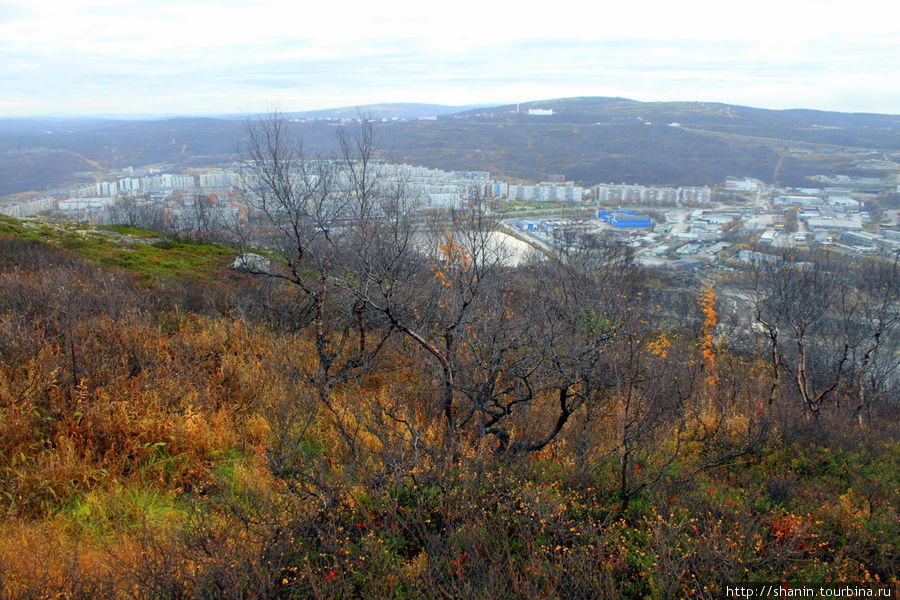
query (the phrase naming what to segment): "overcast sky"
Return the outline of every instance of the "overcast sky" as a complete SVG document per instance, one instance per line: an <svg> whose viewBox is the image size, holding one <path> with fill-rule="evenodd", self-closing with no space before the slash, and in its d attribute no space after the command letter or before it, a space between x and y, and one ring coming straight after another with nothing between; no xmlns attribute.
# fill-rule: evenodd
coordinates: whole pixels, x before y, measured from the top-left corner
<svg viewBox="0 0 900 600"><path fill-rule="evenodd" d="M59 114L205 114L259 112L274 103L288 111L389 102L424 102L453 105L506 103L574 96L619 96L642 100L703 100L772 108L811 108L846 111L900 113L900 9L887 0L757 0L750 2L691 0L548 1L531 4L484 0L351 2L259 0L0 0L0 116Z"/></svg>

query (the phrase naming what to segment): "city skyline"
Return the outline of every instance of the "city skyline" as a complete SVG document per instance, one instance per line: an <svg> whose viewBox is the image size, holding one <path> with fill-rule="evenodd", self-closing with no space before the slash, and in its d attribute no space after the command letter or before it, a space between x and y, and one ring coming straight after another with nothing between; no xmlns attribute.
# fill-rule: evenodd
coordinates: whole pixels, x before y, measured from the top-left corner
<svg viewBox="0 0 900 600"><path fill-rule="evenodd" d="M268 0L250 6L240 2L163 2L95 0L33 4L12 0L0 4L0 116L123 114L210 114L259 112L274 104L288 112L388 102L418 102L451 105L502 104L576 96L620 96L643 101L694 100L781 109L796 108L897 114L900 110L900 83L895 76L900 52L892 11L872 0L855 3L851 14L844 3L803 1L784 3L766 0L750 7L693 0L676 5L656 2L630 5L586 6L567 0L530 9L464 1L449 7L430 8L404 0L371 5L303 6Z"/></svg>

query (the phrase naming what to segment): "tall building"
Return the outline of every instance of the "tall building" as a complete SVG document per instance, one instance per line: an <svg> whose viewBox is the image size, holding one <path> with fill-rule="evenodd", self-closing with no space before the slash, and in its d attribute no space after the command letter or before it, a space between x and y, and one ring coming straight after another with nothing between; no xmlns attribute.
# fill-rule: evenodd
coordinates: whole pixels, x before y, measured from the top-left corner
<svg viewBox="0 0 900 600"><path fill-rule="evenodd" d="M623 204L678 205L686 203L697 204L710 204L711 196L710 188L704 187L665 187L619 184L599 184L593 187L594 200L598 202L609 202Z"/></svg>

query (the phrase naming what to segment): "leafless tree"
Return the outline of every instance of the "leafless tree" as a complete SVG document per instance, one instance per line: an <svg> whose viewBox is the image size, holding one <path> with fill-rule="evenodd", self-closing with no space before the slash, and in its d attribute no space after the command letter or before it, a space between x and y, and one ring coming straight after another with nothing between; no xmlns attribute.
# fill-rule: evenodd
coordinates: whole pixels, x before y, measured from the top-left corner
<svg viewBox="0 0 900 600"><path fill-rule="evenodd" d="M898 322L897 279L896 262L890 263L878 259L851 264L825 251L817 251L801 260L793 256L782 257L777 263L758 268L754 274L753 299L754 320L766 343L771 383L769 401L771 405L786 376L793 391L811 416L818 418L824 405L833 398L837 405L842 398L854 398L854 415L861 420L866 401L865 381L867 376L874 376L873 361L880 367L885 342L893 346ZM896 366L896 356L885 355L882 359Z"/></svg>
<svg viewBox="0 0 900 600"><path fill-rule="evenodd" d="M546 262L516 269L509 266L504 245L498 241L496 218L479 205L436 215L423 215L398 177L383 177L377 156L374 124L364 119L356 131L338 130L340 154L329 159L310 157L280 114L248 121L244 194L255 211L252 246L276 252L278 260L269 268L247 269L270 280L283 281L297 292L315 348L315 362L303 374L317 391L320 405L332 415L348 447L355 447L361 421L370 429L388 421L403 426L417 453L423 429L394 407L382 406L366 419L345 422L331 400L335 386L356 378L375 364L388 345L421 357L437 385L426 414L441 415L444 457L455 457L463 439L482 443L493 439L499 453L519 454L539 451L557 439L579 412L599 423L617 422L616 446L626 470L657 429L669 426L689 391L689 377L678 382L666 369L674 369L639 345L656 334L640 309L642 272L634 265L629 249L595 236L577 235L561 244L559 255ZM642 487L630 475L622 496L625 500Z"/></svg>
<svg viewBox="0 0 900 600"><path fill-rule="evenodd" d="M124 197L119 199L110 212L110 217L113 223L126 225L134 227L142 227L159 231L166 231L168 227L162 209L134 197Z"/></svg>
<svg viewBox="0 0 900 600"><path fill-rule="evenodd" d="M211 241L222 240L232 224L228 223L223 207L218 204L214 195L198 194L196 198L182 210L178 216L173 218L172 229L176 235L198 240Z"/></svg>
<svg viewBox="0 0 900 600"><path fill-rule="evenodd" d="M407 229L392 220L385 232L389 236L385 242L393 252L381 253L390 261L365 273L370 283L361 297L370 308L384 317L392 328L402 333L419 347L439 371L441 384L440 403L444 421L445 439L448 446L456 447L460 427L465 420L457 404L457 378L462 352L461 339L479 317L479 307L486 301L485 292L503 267L503 250L494 237L494 219L485 212L477 209L469 212L454 212L445 218L433 220L417 232L414 243Z"/></svg>
<svg viewBox="0 0 900 600"><path fill-rule="evenodd" d="M855 286L847 296L842 297L840 305L848 342L851 347L848 396L852 399L853 410L860 426L864 425L867 410L873 397L889 397L891 389L896 390L898 375L900 371L900 292L900 255L891 261L880 259L866 261L856 273Z"/></svg>
<svg viewBox="0 0 900 600"><path fill-rule="evenodd" d="M273 254L271 266L260 261L244 261L244 271L284 284L296 293L300 324L309 329L314 346L314 358L298 368L298 373L315 389L320 405L332 415L334 424L351 452L357 451L355 423L342 417L331 396L335 386L361 375L362 370L379 354L393 329L379 326L377 334L370 335L372 328L364 300L369 280L364 272L371 267L376 240L371 234L380 209L379 181L374 160L374 128L366 123L356 134L340 133L342 155L329 157L310 156L284 116L274 113L247 120L242 192L251 210L249 226L238 231L246 249ZM359 256L366 257L361 266Z"/></svg>

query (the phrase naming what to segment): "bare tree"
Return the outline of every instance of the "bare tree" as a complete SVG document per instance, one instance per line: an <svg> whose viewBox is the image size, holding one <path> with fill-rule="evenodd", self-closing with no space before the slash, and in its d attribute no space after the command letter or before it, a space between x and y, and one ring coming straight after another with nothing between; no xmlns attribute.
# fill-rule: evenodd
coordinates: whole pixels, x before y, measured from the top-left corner
<svg viewBox="0 0 900 600"><path fill-rule="evenodd" d="M857 272L856 284L849 298L843 297L840 306L851 352L850 389L847 394L852 400L854 413L860 426L865 424L866 411L870 406L872 397L886 396L893 381L895 389L900 363L896 356L900 348L900 254L891 261L877 259L865 262Z"/></svg>
<svg viewBox="0 0 900 600"><path fill-rule="evenodd" d="M389 267L367 272L370 285L361 297L369 307L384 317L392 327L413 341L439 370L441 383L440 402L444 421L445 441L448 446L456 447L460 425L460 412L456 404L458 370L460 366L461 336L477 320L479 303L485 301L484 293L503 266L503 251L494 238L494 219L481 209L467 212L454 212L445 219L433 220L416 234L413 249L408 231L392 224L385 232L391 237L387 241L394 251L384 255L390 258Z"/></svg>
<svg viewBox="0 0 900 600"><path fill-rule="evenodd" d="M786 376L793 391L811 416L818 418L825 403L832 398L836 404L843 398L854 397L855 416L859 419L866 403L864 380L872 374L873 359L878 362L884 343L890 343L898 323L897 282L896 262L890 263L877 259L852 265L826 252L818 251L803 260L787 255L776 263L758 268L754 275L754 320L766 343L771 382L769 401L771 405ZM885 356L886 361L896 363L895 357Z"/></svg>
<svg viewBox="0 0 900 600"><path fill-rule="evenodd" d="M198 194L196 198L182 210L177 216L173 217L172 229L176 235L198 240L212 241L221 240L232 226L228 221L224 208L217 201L215 195Z"/></svg>
<svg viewBox="0 0 900 600"><path fill-rule="evenodd" d="M113 223L121 224L136 227L142 227L162 231L168 229L162 209L151 204L134 197L123 197L118 200L116 204L110 212L110 217Z"/></svg>
<svg viewBox="0 0 900 600"><path fill-rule="evenodd" d="M800 261L792 257L785 257L776 264L758 269L755 288L754 317L768 337L772 385L769 403L773 401L783 371L788 374L801 401L811 415L818 417L822 404L840 383L848 351L847 347L837 359L828 381L819 387L811 376L824 371L819 364L812 364L826 358L814 350L822 339L821 335L828 309L837 291L836 283L822 256L822 261Z"/></svg>
<svg viewBox="0 0 900 600"><path fill-rule="evenodd" d="M356 379L375 366L388 344L421 357L437 386L424 413L441 417L443 457L457 457L462 440L494 440L499 453L521 454L541 450L557 439L578 412L617 415L621 431L617 441L626 467L653 431L668 422L685 390L673 396L661 373L647 374L665 363L648 359L639 344L653 329L635 317L642 277L627 248L593 236L576 236L565 242L555 260L518 269L509 266L504 245L498 241L496 218L477 202L470 209L423 215L400 177L385 177L377 157L374 124L364 118L356 131L338 131L339 155L326 159L309 156L282 116L275 114L248 121L244 194L252 208L250 245L276 252L278 259L272 267L247 269L270 280L282 281L296 291L317 358L301 372L317 392L320 405L329 412L348 447L355 452L360 422L373 429L389 421L404 430L416 448L423 438L423 428L394 407L380 405L367 418L346 419L333 404L334 387ZM382 432L386 445L395 433Z"/></svg>
<svg viewBox="0 0 900 600"><path fill-rule="evenodd" d="M332 415L334 424L351 452L356 452L356 424L343 417L332 401L334 387L361 375L362 370L379 354L392 331L391 327L379 327L377 335L370 335L370 324L364 300L369 280L365 271L371 267L373 249L378 243L371 233L379 211L378 179L374 162L374 129L365 123L356 136L341 132L342 155L325 158L309 155L283 115L273 113L246 122L246 141L242 191L251 210L249 226L239 232L245 248L274 253L277 259L270 267L258 261L244 261L244 270L269 279L283 282L296 292L302 324L309 329L313 343L315 360L306 362L298 371L315 390L320 405ZM359 256L364 256L370 263L359 264Z"/></svg>

